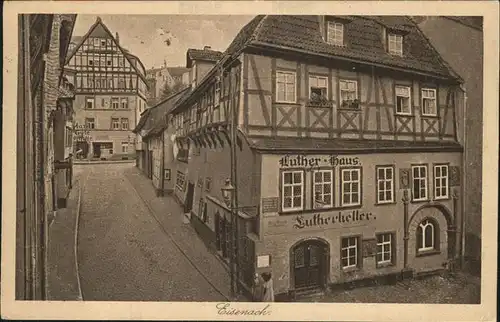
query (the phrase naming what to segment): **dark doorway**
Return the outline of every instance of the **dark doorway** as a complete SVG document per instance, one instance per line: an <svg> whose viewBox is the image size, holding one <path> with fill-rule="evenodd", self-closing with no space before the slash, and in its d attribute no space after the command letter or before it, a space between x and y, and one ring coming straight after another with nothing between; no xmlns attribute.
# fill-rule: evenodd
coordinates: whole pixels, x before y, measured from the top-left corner
<svg viewBox="0 0 500 322"><path fill-rule="evenodd" d="M186 197L184 209L185 213L189 213L192 209L193 205L194 189L194 184L190 182L188 184L188 188Z"/></svg>
<svg viewBox="0 0 500 322"><path fill-rule="evenodd" d="M76 158L80 159L87 158L88 156L89 150L89 146L88 142L84 141L77 141L76 144L76 152L81 151L81 152L76 154Z"/></svg>
<svg viewBox="0 0 500 322"><path fill-rule="evenodd" d="M92 143L93 145L93 157L96 158L100 158L101 154L101 144L99 143Z"/></svg>
<svg viewBox="0 0 500 322"><path fill-rule="evenodd" d="M148 151L148 175L149 179L152 179L153 171L153 151Z"/></svg>
<svg viewBox="0 0 500 322"><path fill-rule="evenodd" d="M216 212L215 216L214 217L215 232L216 234L215 239L216 237L216 250L220 251L222 249L221 244L221 225L220 220L221 222L221 217L219 212Z"/></svg>
<svg viewBox="0 0 500 322"><path fill-rule="evenodd" d="M327 266L329 265L328 260L328 246L324 242L317 240L309 240L300 243L293 248L292 253L292 259L291 264L294 277L295 289L311 289L323 287L326 283Z"/></svg>

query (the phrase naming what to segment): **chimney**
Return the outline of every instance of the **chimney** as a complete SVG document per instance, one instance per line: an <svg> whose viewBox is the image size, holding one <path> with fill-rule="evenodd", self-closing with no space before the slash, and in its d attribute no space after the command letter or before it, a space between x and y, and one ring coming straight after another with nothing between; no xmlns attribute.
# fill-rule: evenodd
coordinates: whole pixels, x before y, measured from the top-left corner
<svg viewBox="0 0 500 322"><path fill-rule="evenodd" d="M117 44L120 45L119 36L118 32L116 32L116 34L115 39Z"/></svg>
<svg viewBox="0 0 500 322"><path fill-rule="evenodd" d="M211 50L211 46L204 46L204 50Z"/></svg>

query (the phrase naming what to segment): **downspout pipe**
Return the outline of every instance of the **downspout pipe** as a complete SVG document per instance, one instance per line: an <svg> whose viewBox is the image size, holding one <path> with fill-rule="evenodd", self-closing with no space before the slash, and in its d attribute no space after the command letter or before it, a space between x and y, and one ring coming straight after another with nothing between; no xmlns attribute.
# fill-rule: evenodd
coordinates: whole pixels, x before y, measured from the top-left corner
<svg viewBox="0 0 500 322"><path fill-rule="evenodd" d="M467 177L465 174L465 170L467 166L466 159L467 161L467 132L466 128L467 110L467 93L466 88L464 84L460 84L459 90L463 93L463 103L462 126L462 139L464 148L462 155L462 174L461 197L461 208L460 233L461 240L460 245L460 266L463 270L466 264L465 261L466 252L465 249L466 247L465 242L466 238L465 229L466 211L466 207L465 188L468 184Z"/></svg>

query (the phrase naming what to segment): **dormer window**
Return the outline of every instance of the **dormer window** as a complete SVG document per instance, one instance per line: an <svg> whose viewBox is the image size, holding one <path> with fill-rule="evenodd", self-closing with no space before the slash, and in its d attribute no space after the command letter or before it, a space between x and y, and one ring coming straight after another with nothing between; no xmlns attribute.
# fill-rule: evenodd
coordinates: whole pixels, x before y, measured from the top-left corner
<svg viewBox="0 0 500 322"><path fill-rule="evenodd" d="M334 21L328 21L327 24L327 42L330 44L338 46L343 46L344 44L343 38L344 32L344 25L341 23Z"/></svg>
<svg viewBox="0 0 500 322"><path fill-rule="evenodd" d="M390 54L402 56L403 54L403 36L398 34L390 33L388 35L388 51Z"/></svg>

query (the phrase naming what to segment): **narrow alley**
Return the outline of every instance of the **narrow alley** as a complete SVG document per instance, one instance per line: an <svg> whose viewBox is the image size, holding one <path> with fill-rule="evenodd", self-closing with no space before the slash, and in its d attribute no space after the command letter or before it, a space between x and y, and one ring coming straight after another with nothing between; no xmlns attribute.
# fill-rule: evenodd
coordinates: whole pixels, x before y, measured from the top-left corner
<svg viewBox="0 0 500 322"><path fill-rule="evenodd" d="M135 170L130 162L129 164L102 164L76 167L76 175L81 177L84 184L78 235L78 260L83 300L136 301L222 301L226 297L212 286L177 247L153 216L125 175L127 171ZM173 216L178 219L178 223L173 223L166 229L175 229L182 224L181 213Z"/></svg>

